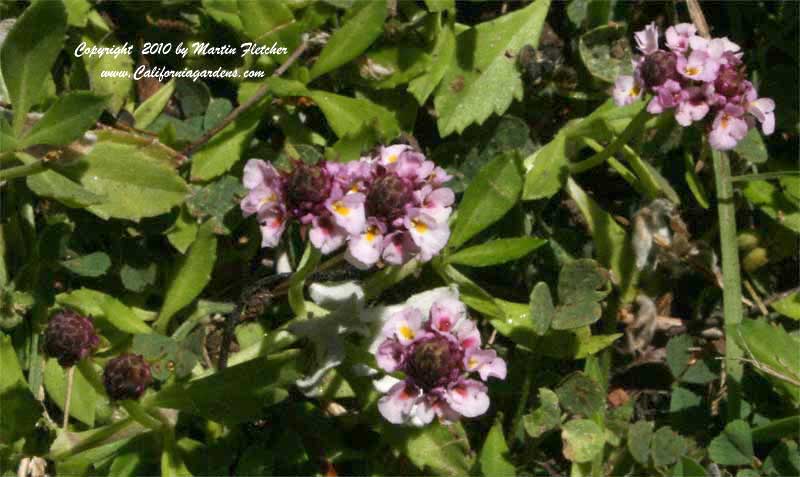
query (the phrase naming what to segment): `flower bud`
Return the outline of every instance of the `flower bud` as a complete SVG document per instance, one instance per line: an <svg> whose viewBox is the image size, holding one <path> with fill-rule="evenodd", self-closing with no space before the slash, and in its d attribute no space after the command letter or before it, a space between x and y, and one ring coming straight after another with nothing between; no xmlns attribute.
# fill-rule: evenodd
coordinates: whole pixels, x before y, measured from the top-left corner
<svg viewBox="0 0 800 477"><path fill-rule="evenodd" d="M114 400L138 399L152 382L152 375L148 364L141 355L127 353L119 356L111 360L106 364L103 375L104 386L109 397Z"/></svg>
<svg viewBox="0 0 800 477"><path fill-rule="evenodd" d="M300 217L321 207L330 194L332 183L331 177L323 162L311 165L296 160L293 169L286 180L286 192L289 208L295 216Z"/></svg>
<svg viewBox="0 0 800 477"><path fill-rule="evenodd" d="M89 355L100 343L91 320L71 310L62 310L55 314L50 320L44 334L44 350L47 355L57 359L59 364L63 367L70 367Z"/></svg>
<svg viewBox="0 0 800 477"><path fill-rule="evenodd" d="M367 195L366 204L367 216L385 219L389 222L403 215L405 211L405 206L412 200L412 193L411 186L404 180L395 174L391 173L379 177L375 180Z"/></svg>
<svg viewBox="0 0 800 477"><path fill-rule="evenodd" d="M745 89L745 78L743 73L736 68L726 67L720 71L714 83L715 92L729 98L743 94Z"/></svg>
<svg viewBox="0 0 800 477"><path fill-rule="evenodd" d="M677 58L675 54L667 51L659 50L647 56L646 56L640 67L641 77L647 87L651 88L662 85L667 79L677 79L678 75L676 68Z"/></svg>
<svg viewBox="0 0 800 477"><path fill-rule="evenodd" d="M405 372L414 382L418 386L426 391L446 384L456 378L462 371L463 353L458 344L443 336L434 336L428 339L424 339L413 344L405 368Z"/></svg>

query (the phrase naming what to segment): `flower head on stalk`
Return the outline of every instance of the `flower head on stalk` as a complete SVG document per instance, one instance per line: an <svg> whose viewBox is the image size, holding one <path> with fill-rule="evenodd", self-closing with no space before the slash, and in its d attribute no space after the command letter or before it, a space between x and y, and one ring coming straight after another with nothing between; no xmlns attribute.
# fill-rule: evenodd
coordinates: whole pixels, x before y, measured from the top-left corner
<svg viewBox="0 0 800 477"><path fill-rule="evenodd" d="M774 114L775 102L768 98L759 98L755 87L747 80L740 46L725 37L706 39L697 35L697 29L687 22L668 27L665 34L667 49L659 49L659 33L652 22L634 36L642 56L634 60L634 75L617 77L612 95L616 104L622 106L633 103L646 92L654 95L647 106L647 111L656 115L672 109L677 122L683 127L705 120L710 144L717 150L732 149L758 121L765 135L774 132L775 118Z"/></svg>
<svg viewBox="0 0 800 477"><path fill-rule="evenodd" d="M72 366L88 356L98 347L100 342L92 322L90 319L72 310L60 310L50 320L44 334L44 350L47 355L57 359L59 364L65 368Z"/></svg>

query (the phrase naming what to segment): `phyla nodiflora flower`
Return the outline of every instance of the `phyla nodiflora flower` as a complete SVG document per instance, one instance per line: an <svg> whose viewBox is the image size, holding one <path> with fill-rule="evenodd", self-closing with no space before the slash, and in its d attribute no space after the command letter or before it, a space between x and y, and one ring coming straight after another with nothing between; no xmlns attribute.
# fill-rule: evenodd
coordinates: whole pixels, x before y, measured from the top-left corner
<svg viewBox="0 0 800 477"><path fill-rule="evenodd" d="M684 23L669 27L665 33L667 50L659 48L659 32L653 22L634 36L642 56L634 60L634 76L618 76L613 93L614 101L620 106L630 104L639 99L645 91L654 95L647 106L647 111L653 114L659 114L667 110L673 110L677 122L684 127L710 117L708 138L710 146L719 150L732 149L757 122L761 123L763 134L770 135L775 129L774 100L767 98L759 98L755 86L747 79L740 46L725 37L708 39L699 36L693 24Z"/></svg>
<svg viewBox="0 0 800 477"><path fill-rule="evenodd" d="M407 306L390 317L383 327L375 354L378 366L388 373L403 373L403 379L396 382L378 402L379 412L390 422L398 424L426 425L436 417L445 422L453 422L462 417L476 417L487 412L490 402L485 382L490 377L506 379L506 363L494 350L481 348L481 336L474 322L468 318L465 305L454 295L446 295L437 299L431 306L427 317L415 306Z"/></svg>
<svg viewBox="0 0 800 477"><path fill-rule="evenodd" d="M256 159L249 160L245 166L243 182L249 193L240 203L244 216L256 215L260 224L263 247L273 247L278 244L288 222L294 220L307 229L310 242L323 253L328 255L346 245L345 259L359 269L367 269L380 262L398 266L414 258L426 261L438 254L445 245L450 235L448 222L455 196L452 190L442 185L452 177L409 145L393 145L380 148L379 153L348 163L321 162L311 165L296 161L289 172L278 171L272 164Z"/></svg>

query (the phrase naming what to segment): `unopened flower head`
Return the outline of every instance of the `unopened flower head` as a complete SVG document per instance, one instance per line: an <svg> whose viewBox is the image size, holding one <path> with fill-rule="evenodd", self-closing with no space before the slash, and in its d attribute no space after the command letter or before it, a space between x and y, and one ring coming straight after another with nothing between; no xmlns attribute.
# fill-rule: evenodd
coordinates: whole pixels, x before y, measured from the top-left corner
<svg viewBox="0 0 800 477"><path fill-rule="evenodd" d="M659 33L653 22L634 35L641 57L634 60L634 75L617 77L612 95L617 105L624 106L638 100L644 92L654 95L647 105L647 112L658 114L672 109L677 122L684 127L705 120L710 146L720 150L732 149L758 121L765 135L774 132L775 119L774 114L775 102L768 98L760 98L753 84L746 79L746 71L741 60L742 54L740 46L724 37L708 39L698 36L696 28L692 24L684 23L669 27L665 33L666 49L659 48Z"/></svg>
<svg viewBox="0 0 800 477"><path fill-rule="evenodd" d="M44 334L44 350L47 355L57 359L59 364L63 367L70 367L91 354L99 346L99 340L91 320L71 310L63 310L56 313L50 320Z"/></svg>
<svg viewBox="0 0 800 477"><path fill-rule="evenodd" d="M390 423L421 425L429 424L436 416L444 422L453 422L462 417L476 417L487 412L490 402L485 383L489 377L506 379L506 363L494 350L481 348L481 336L474 323L468 318L465 305L454 296L444 295L433 303L426 318L416 307L408 306L391 316L381 331L381 341L375 353L378 366L388 373L402 372L404 378L393 385L377 404L380 412Z"/></svg>
<svg viewBox="0 0 800 477"><path fill-rule="evenodd" d="M104 386L109 397L114 400L138 399L152 382L152 375L148 364L141 355L126 353L108 361L104 369L103 378Z"/></svg>
<svg viewBox="0 0 800 477"><path fill-rule="evenodd" d="M345 258L357 268L367 269L380 262L398 266L416 257L426 262L439 253L446 243L450 232L447 222L451 213L454 195L451 189L442 186L452 177L409 145L382 146L375 154L347 163L320 162L312 165L295 161L290 171L279 171L267 162L253 158L245 165L243 182L249 193L240 203L244 216L255 215L260 223L263 247L277 246L288 223L294 219L307 231L310 242L323 253L328 254L346 246Z"/></svg>

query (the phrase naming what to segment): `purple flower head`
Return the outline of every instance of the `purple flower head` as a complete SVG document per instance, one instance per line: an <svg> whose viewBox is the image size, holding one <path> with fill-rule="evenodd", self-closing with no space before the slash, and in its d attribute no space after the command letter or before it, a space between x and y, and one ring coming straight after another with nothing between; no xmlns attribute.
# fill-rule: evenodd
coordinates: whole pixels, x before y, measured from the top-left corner
<svg viewBox="0 0 800 477"><path fill-rule="evenodd" d="M685 89L675 112L675 118L677 122L683 126L689 126L692 122L702 120L708 112L710 108L707 102L706 93L704 88L699 86L693 86Z"/></svg>
<svg viewBox="0 0 800 477"><path fill-rule="evenodd" d="M392 386L379 401L378 406L380 412L388 421L397 424L411 424L421 426L429 423L436 417L445 422L457 421L461 416L475 417L487 412L489 405L489 397L484 382L491 377L506 379L506 362L493 350L480 348L480 337L474 324L466 315L466 307L455 296L444 296L435 301L431 307L428 319L424 320L421 312L412 306L408 306L391 316L385 324L381 333L383 340L375 352L377 364L385 371L391 373L402 372L404 378Z"/></svg>
<svg viewBox="0 0 800 477"><path fill-rule="evenodd" d="M292 171L288 175L285 182L287 208L293 215L304 223L308 223L323 210L324 204L331 192L332 184L332 178L324 161L311 165L298 161L294 161Z"/></svg>
<svg viewBox="0 0 800 477"><path fill-rule="evenodd" d="M652 114L658 114L667 109L675 108L680 102L685 95L680 83L670 79L660 86L659 86L654 89L655 95L648 105L646 110Z"/></svg>
<svg viewBox="0 0 800 477"><path fill-rule="evenodd" d="M696 27L690 23L682 23L670 27L665 31L666 42L667 46L673 51L680 53L684 53L688 50L691 38L695 36L697 31Z"/></svg>
<svg viewBox="0 0 800 477"><path fill-rule="evenodd" d="M127 353L119 356L109 361L104 368L103 378L104 386L109 397L114 400L138 399L152 382L152 375L148 364L141 355Z"/></svg>
<svg viewBox="0 0 800 477"><path fill-rule="evenodd" d="M50 320L44 334L44 350L47 355L57 359L59 364L66 368L74 365L91 354L99 345L99 340L91 320L71 310L63 310L56 313Z"/></svg>
<svg viewBox="0 0 800 477"><path fill-rule="evenodd" d="M641 63L639 71L642 79L646 87L651 89L661 85L668 80L673 80L678 78L676 67L678 59L676 53L659 50L650 55L646 56Z"/></svg>
<svg viewBox="0 0 800 477"><path fill-rule="evenodd" d="M396 174L388 171L384 167L379 167L377 176L373 181L366 199L366 208L368 217L374 217L387 223L391 223L396 219L403 216L408 205L410 205L413 197L413 187L410 181L402 178Z"/></svg>
<svg viewBox="0 0 800 477"><path fill-rule="evenodd" d="M635 39L639 50L645 55L649 55L658 50L658 42L659 34L654 22L652 22L642 30L635 33Z"/></svg>

